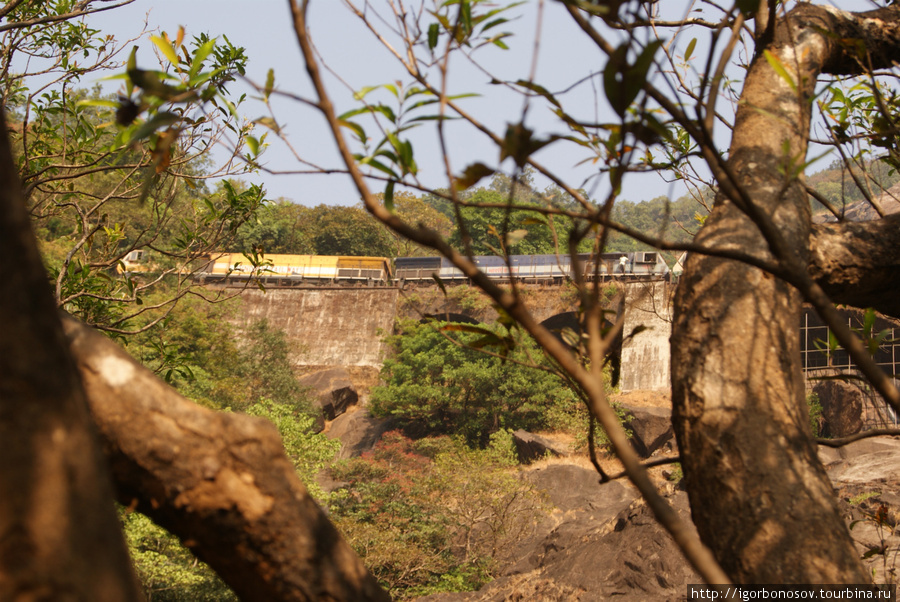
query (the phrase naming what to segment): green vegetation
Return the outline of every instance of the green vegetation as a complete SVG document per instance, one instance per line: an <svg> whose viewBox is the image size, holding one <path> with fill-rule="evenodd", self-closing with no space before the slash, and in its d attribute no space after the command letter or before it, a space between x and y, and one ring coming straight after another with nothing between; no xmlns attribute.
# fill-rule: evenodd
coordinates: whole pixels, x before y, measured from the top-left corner
<svg viewBox="0 0 900 602"><path fill-rule="evenodd" d="M516 461L509 431L497 431L483 450L473 450L460 440L444 436L413 441L396 432L386 434L372 453L336 464L331 469L332 477L348 484L331 496L329 507L333 519L372 571L398 600L437 592L474 590L492 578L520 541L531 533L544 508L541 496L515 473Z"/></svg>
<svg viewBox="0 0 900 602"><path fill-rule="evenodd" d="M198 561L175 537L156 525L142 513L121 511L122 522L131 557L148 602L182 602L187 600L201 602L237 601L237 597L206 564Z"/></svg>
<svg viewBox="0 0 900 602"><path fill-rule="evenodd" d="M823 412L823 408L819 399L818 394L811 392L807 394L806 399L809 415L809 420L811 431L814 437L820 437L820 424Z"/></svg>
<svg viewBox="0 0 900 602"><path fill-rule="evenodd" d="M183 302L170 316L164 329L151 331L128 339L130 352L163 375L173 369L171 381L184 395L208 407L224 411L238 410L270 420L279 429L286 452L313 496L323 502L327 497L315 481L316 474L335 457L340 445L316 431L307 390L298 383L288 360L288 347L283 332L273 329L263 320L240 331L225 320L234 309L228 304L216 306L194 299ZM124 513L123 527L148 600L236 600L230 591L206 565L198 561L173 537L138 513Z"/></svg>
<svg viewBox="0 0 900 602"><path fill-rule="evenodd" d="M859 494L848 499L848 503L855 506L867 500L881 495L881 491L867 491Z"/></svg>
<svg viewBox="0 0 900 602"><path fill-rule="evenodd" d="M312 496L322 504L328 497L316 481L316 477L321 470L334 459L340 448L340 442L315 431L315 420L308 415L300 415L287 404L280 404L265 398L261 398L246 409L247 414L261 417L270 421L278 428L287 455L293 462L296 470Z"/></svg>
<svg viewBox="0 0 900 602"><path fill-rule="evenodd" d="M134 51L120 77L122 85L116 96L101 96L99 89L87 90L82 86L119 67L127 49L114 38L79 20L54 20L57 15L81 9L71 0L49 3L15 3L4 16L9 22L28 21L33 25L0 33L6 51L0 61L4 79L2 101L10 117L15 158L25 200L42 249L58 305L85 322L116 336L155 326L169 314L174 303L189 293L192 284L183 271L202 255L227 245L238 228L253 217L265 199L260 186L236 184L226 179L251 173L254 167L230 162L215 166L206 150L229 133L239 154L259 145L251 126L244 123L239 111L243 97L231 97L227 85L244 72L248 57L225 38L213 39L204 34L190 38L183 30L141 40L159 51L160 65L138 65ZM137 272L115 275L127 253L144 250L144 264ZM212 188L205 183L215 175L220 182ZM165 297L154 294L165 287Z"/></svg>
<svg viewBox="0 0 900 602"><path fill-rule="evenodd" d="M485 446L492 434L503 429L537 429L558 428L570 423L580 403L570 389L554 373L518 363L533 365L544 358L529 338L521 338L506 358L490 355L466 345L476 344L481 337L475 332L443 332L436 323L407 322L400 326L401 333L388 339L394 354L384 364L382 375L385 385L372 390L371 409L375 415L395 417L408 431L423 435L432 433L461 435L470 445Z"/></svg>

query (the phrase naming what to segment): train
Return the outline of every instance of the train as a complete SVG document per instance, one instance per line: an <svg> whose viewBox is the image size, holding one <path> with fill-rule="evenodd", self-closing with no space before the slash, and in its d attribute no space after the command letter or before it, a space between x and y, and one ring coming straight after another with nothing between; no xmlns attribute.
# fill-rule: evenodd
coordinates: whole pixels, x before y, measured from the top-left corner
<svg viewBox="0 0 900 602"><path fill-rule="evenodd" d="M272 286L328 285L403 286L409 283L434 283L435 276L446 283L459 283L467 280L466 276L444 257L401 257L393 260L383 257L288 255L275 254L262 256L263 264L255 268L242 253L220 253L211 256L195 273L195 279L204 283L238 284L253 280ZM473 261L488 277L506 281L511 277L523 282L560 282L572 276L572 258L565 255L511 255L508 260L497 256L475 256ZM605 253L600 256L598 266L594 255L588 254L578 255L579 264L585 280L592 280L597 274L601 279L650 280L669 279L670 271L662 256L656 252L630 252L626 253Z"/></svg>
<svg viewBox="0 0 900 602"><path fill-rule="evenodd" d="M524 282L560 282L572 276L572 258L567 255L512 255L507 262L505 258L496 256L477 256L473 258L476 264L489 278L507 280L511 277ZM631 252L627 253L601 253L598 267L593 254L581 254L577 256L584 280L591 280L595 277L632 280L639 279L668 279L670 272L667 264L658 252ZM433 281L435 276L446 282L458 282L466 279L465 275L448 260L442 257L395 258L395 277L400 283Z"/></svg>
<svg viewBox="0 0 900 602"><path fill-rule="evenodd" d="M271 286L299 286L305 284L327 284L388 285L394 281L390 259L383 257L349 256L324 256L283 254L261 255L261 265L254 267L243 253L222 253L211 256L208 262L195 271L195 278L201 282L231 284L245 282L251 279Z"/></svg>

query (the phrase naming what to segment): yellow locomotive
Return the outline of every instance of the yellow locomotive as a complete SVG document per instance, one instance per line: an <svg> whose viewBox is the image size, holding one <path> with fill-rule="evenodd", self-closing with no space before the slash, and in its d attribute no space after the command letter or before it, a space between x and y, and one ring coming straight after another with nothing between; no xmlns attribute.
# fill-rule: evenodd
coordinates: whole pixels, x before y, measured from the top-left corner
<svg viewBox="0 0 900 602"><path fill-rule="evenodd" d="M250 280L273 286L297 286L304 285L351 284L375 286L389 285L392 280L391 261L387 258L379 257L327 256L283 254L261 255L256 265L243 253L221 253L212 255L207 263L196 272L196 278L203 283L242 284Z"/></svg>

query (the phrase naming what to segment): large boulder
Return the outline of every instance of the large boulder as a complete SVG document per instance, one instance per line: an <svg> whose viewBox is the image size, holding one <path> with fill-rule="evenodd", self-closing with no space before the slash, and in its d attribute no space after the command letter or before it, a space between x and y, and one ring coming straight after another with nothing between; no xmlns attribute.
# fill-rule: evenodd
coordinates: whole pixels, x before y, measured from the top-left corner
<svg viewBox="0 0 900 602"><path fill-rule="evenodd" d="M548 456L562 457L568 455L569 451L566 446L549 438L531 433L520 429L516 431L512 434L513 442L516 448L518 458L521 463L530 463L544 458Z"/></svg>
<svg viewBox="0 0 900 602"><path fill-rule="evenodd" d="M503 575L476 592L434 595L419 599L419 602L505 602L510 600L573 601L676 599L683 596L688 584L700 582L666 532L658 524L633 487L618 481L601 484L595 471L572 465L553 464L526 473L526 479L545 492L553 509L549 519L540 527L533 540L521 544L522 555ZM691 524L686 494L677 491L669 500L684 520Z"/></svg>
<svg viewBox="0 0 900 602"><path fill-rule="evenodd" d="M341 444L341 449L337 457L341 459L356 457L374 448L375 444L380 440L383 434L395 427L395 421L389 418L384 419L374 417L364 408L357 411L344 413L333 421L327 434L330 438L339 440Z"/></svg>
<svg viewBox="0 0 900 602"><path fill-rule="evenodd" d="M622 404L627 414L625 426L632 431L631 444L641 457L648 457L674 438L674 433L671 418L671 409L663 407L634 407Z"/></svg>
<svg viewBox="0 0 900 602"><path fill-rule="evenodd" d="M839 380L823 380L814 385L813 392L817 395L822 408L823 425L820 434L825 437L844 437L860 432L863 426L863 410L865 401L863 391L852 383Z"/></svg>
<svg viewBox="0 0 900 602"><path fill-rule="evenodd" d="M838 460L831 454L831 463L827 465L827 471L838 495L840 509L849 527L851 536L867 570L873 575L876 583L895 583L898 558L896 552L900 547L900 531L895 530L900 521L900 439L882 436L857 441L836 449Z"/></svg>
<svg viewBox="0 0 900 602"><path fill-rule="evenodd" d="M688 564L668 533L660 526L642 499L636 499L618 514L603 521L580 521L581 524L564 523L552 532L533 553L533 575L582 592L578 599L585 602L613 599L621 600L676 599L684 595L688 583L700 583L699 578ZM668 500L687 524L691 524L686 494L678 492Z"/></svg>
<svg viewBox="0 0 900 602"><path fill-rule="evenodd" d="M879 481L900 481L900 440L892 437L878 437L856 441L837 449L841 460L832 463L827 466L828 475L834 484L863 483L875 483Z"/></svg>
<svg viewBox="0 0 900 602"><path fill-rule="evenodd" d="M328 420L333 420L338 416L346 411L348 407L357 403L358 399L358 394L346 370L339 368L335 368L317 372L303 376L298 380L304 385L314 390L314 401L321 410L324 417Z"/></svg>

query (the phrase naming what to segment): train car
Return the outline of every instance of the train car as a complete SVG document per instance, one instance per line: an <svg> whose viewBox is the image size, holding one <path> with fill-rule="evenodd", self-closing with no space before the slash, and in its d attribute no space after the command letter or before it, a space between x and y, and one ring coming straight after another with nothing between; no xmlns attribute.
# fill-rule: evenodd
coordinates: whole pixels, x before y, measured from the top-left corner
<svg viewBox="0 0 900 602"><path fill-rule="evenodd" d="M590 280L598 273L601 278L622 279L665 279L669 276L670 270L659 252L630 252L628 253L605 253L600 256L600 262L599 271L595 267L594 257L587 255L582 256L585 263L585 277Z"/></svg>
<svg viewBox="0 0 900 602"><path fill-rule="evenodd" d="M430 257L399 257L394 260L394 272L395 276L398 281L409 281L414 282L432 280L434 276L440 276L440 272L442 267L442 262L446 262L450 265L448 261L441 257Z"/></svg>
<svg viewBox="0 0 900 602"><path fill-rule="evenodd" d="M143 274L151 272L158 271L158 267L150 261L149 253L143 249L134 249L129 252L116 264L115 269L116 274L121 275Z"/></svg>
<svg viewBox="0 0 900 602"><path fill-rule="evenodd" d="M227 284L244 283L251 279L273 286L286 286L342 284L388 285L392 279L390 259L381 257L324 256L279 254L260 255L261 265L254 267L245 255L238 253L220 253L212 256L207 264L197 272L197 278L203 282L219 282Z"/></svg>
<svg viewBox="0 0 900 602"><path fill-rule="evenodd" d="M512 278L525 282L559 282L572 275L572 258L567 255L513 255L507 259L496 256L473 256L474 263L489 277L500 280ZM591 281L595 276L612 279L665 279L670 270L659 253L655 252L602 253L598 266L592 254L580 254L578 258L585 278ZM395 274L398 282L431 282L435 276L446 282L458 282L466 279L463 273L445 258L435 257L395 258Z"/></svg>

